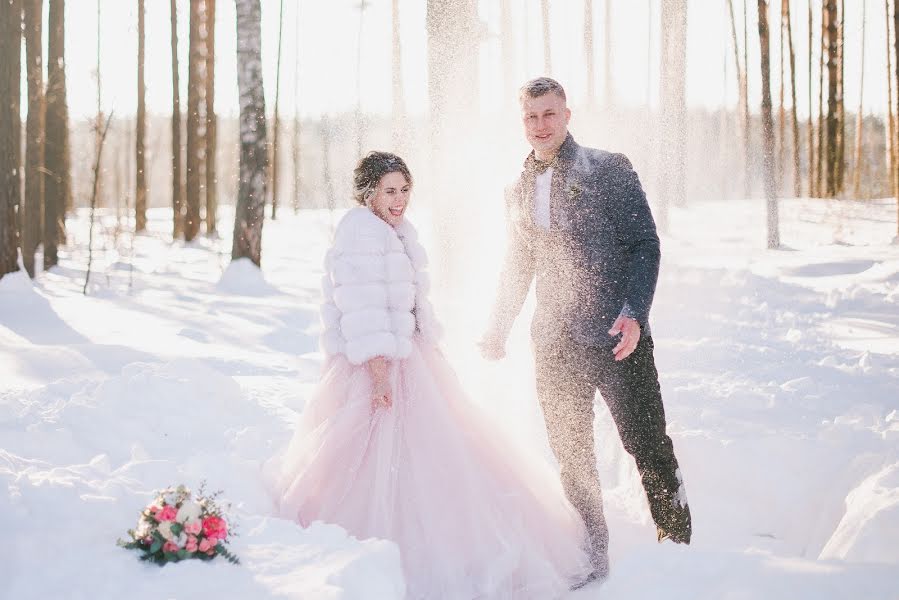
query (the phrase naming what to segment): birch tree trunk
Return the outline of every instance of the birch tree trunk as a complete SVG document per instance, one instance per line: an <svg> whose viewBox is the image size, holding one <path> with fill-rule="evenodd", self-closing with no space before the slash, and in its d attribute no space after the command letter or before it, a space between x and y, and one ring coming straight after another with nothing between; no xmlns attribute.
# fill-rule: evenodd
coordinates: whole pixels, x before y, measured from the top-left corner
<svg viewBox="0 0 899 600"><path fill-rule="evenodd" d="M772 106L770 84L770 60L768 18L767 20L768 6L767 0L758 0L758 26L759 30L762 84L762 109L764 153L764 182L767 210L767 246L770 250L780 246L778 209L774 168L774 129L772 115Z"/></svg>

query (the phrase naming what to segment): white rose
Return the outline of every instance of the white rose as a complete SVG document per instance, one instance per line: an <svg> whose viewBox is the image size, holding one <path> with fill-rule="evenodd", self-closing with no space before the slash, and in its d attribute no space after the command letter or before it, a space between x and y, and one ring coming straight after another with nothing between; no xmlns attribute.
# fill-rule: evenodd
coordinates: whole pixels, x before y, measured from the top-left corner
<svg viewBox="0 0 899 600"><path fill-rule="evenodd" d="M174 538L171 528L174 522L168 521L160 523L157 529L164 539L170 541Z"/></svg>
<svg viewBox="0 0 899 600"><path fill-rule="evenodd" d="M176 521L180 523L184 523L197 520L201 516L202 508L196 502L190 501L184 503L178 511L176 517Z"/></svg>

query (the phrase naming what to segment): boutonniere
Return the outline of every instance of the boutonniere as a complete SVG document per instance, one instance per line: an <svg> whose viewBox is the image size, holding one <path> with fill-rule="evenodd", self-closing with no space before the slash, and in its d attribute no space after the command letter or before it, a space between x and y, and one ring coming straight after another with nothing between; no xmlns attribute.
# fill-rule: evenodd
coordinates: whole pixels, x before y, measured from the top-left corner
<svg viewBox="0 0 899 600"><path fill-rule="evenodd" d="M567 193L569 201L575 201L579 199L581 195L582 190L580 186L576 184L572 184L568 189Z"/></svg>

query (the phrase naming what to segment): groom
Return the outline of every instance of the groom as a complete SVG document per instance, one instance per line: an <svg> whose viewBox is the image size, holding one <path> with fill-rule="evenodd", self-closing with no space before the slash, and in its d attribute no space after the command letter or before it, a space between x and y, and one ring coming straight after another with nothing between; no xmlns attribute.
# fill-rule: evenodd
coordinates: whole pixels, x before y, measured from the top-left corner
<svg viewBox="0 0 899 600"><path fill-rule="evenodd" d="M528 82L521 88L519 97L526 138L533 149L524 164L524 170L507 195L508 246L490 326L480 345L485 358L495 360L505 356L505 342L513 322L520 311L532 281L536 277L537 306L531 326L538 392L552 449L560 464L562 482L568 498L585 520L594 570L590 580L608 575L608 538L595 459L593 429L595 392L598 388L615 422L625 449L635 458L659 537L688 545L691 537L691 517L680 472L666 425L648 318L659 271L660 248L653 218L636 174L626 156L579 146L567 131L570 115L563 86L546 76Z"/></svg>

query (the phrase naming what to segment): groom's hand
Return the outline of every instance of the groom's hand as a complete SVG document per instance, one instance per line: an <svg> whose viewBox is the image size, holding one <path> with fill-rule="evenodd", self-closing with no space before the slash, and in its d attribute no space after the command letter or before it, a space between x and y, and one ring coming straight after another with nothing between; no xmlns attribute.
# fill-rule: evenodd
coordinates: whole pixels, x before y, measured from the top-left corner
<svg viewBox="0 0 899 600"><path fill-rule="evenodd" d="M608 333L613 337L621 334L621 339L617 345L612 350L615 356L615 361L620 361L626 358L635 350L640 338L640 327L638 322L634 319L621 315L616 320Z"/></svg>
<svg viewBox="0 0 899 600"><path fill-rule="evenodd" d="M506 354L504 342L495 338L485 337L477 344L483 357L484 358L489 361L495 361L504 358Z"/></svg>

